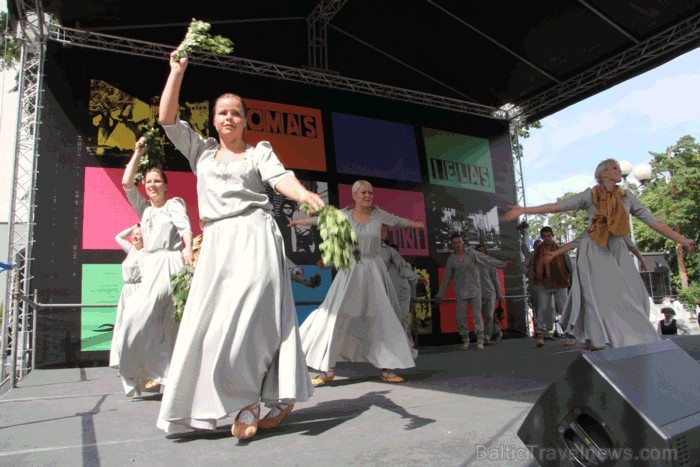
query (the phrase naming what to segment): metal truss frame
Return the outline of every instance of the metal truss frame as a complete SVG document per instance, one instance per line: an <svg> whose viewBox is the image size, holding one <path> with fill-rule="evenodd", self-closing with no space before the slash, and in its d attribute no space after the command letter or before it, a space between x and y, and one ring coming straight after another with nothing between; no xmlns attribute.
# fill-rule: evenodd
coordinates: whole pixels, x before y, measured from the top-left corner
<svg viewBox="0 0 700 467"><path fill-rule="evenodd" d="M310 67L320 70L328 70L327 26L340 9L347 3L347 0L320 0L312 12L306 19L308 30L308 63Z"/></svg>
<svg viewBox="0 0 700 467"><path fill-rule="evenodd" d="M16 0L16 6L19 13L18 36L21 42L19 81L19 97L16 142L11 195L8 250L9 260L16 266L8 272L7 281L6 311L3 316L1 350L0 395L16 385L16 381L31 370L34 327L33 312L27 301L19 298L30 296L33 235L35 206L35 195L38 153L37 149L42 99L43 73L46 45L45 20L40 1L32 2ZM6 361L8 348L10 352L10 362Z"/></svg>
<svg viewBox="0 0 700 467"><path fill-rule="evenodd" d="M511 116L524 120L543 113L557 105L590 90L603 86L609 81L632 71L641 65L662 57L675 50L684 48L691 44L696 44L700 38L700 14L697 14L657 35L643 42L638 42L635 46L596 66L583 72L568 80L532 98L518 104L518 113Z"/></svg>
<svg viewBox="0 0 700 467"><path fill-rule="evenodd" d="M306 68L298 68L237 57L199 53L190 56L190 63L257 76L279 79L367 95L424 106L432 107L489 118L496 118L496 108L452 98L403 88L344 77L328 72ZM70 46L89 48L158 59L167 60L174 46L126 38L56 25L52 25L49 34L49 39Z"/></svg>

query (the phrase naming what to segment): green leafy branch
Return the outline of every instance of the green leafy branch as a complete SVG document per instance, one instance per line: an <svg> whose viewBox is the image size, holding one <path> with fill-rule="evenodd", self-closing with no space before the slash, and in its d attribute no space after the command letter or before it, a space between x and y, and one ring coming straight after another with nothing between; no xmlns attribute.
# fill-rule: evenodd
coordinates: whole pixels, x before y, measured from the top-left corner
<svg viewBox="0 0 700 467"><path fill-rule="evenodd" d="M219 35L213 36L209 33L211 27L210 23L197 20L193 18L189 26L184 39L178 47L174 59L178 60L184 56L196 52L210 53L220 55L224 55L232 53L234 45L232 41Z"/></svg>
<svg viewBox="0 0 700 467"><path fill-rule="evenodd" d="M174 304L174 308L173 317L175 322L179 323L182 319L194 272L194 268L186 264L179 272L178 274L171 275L172 296Z"/></svg>
<svg viewBox="0 0 700 467"><path fill-rule="evenodd" d="M332 263L339 269L348 269L352 267L351 258L360 263L361 257L356 234L352 226L345 215L340 210L335 207L330 205L322 206L318 211L318 227L320 235L323 241L319 246L322 253L322 260L324 264L328 265ZM311 208L307 203L303 203L300 207L301 211L307 214L311 214Z"/></svg>
<svg viewBox="0 0 700 467"><path fill-rule="evenodd" d="M145 151L140 160L138 169L139 171L135 178L136 182L141 182L143 175L149 168L155 167L164 168L165 160L164 138L161 134L159 128L155 127L146 127L146 131L143 135L145 143Z"/></svg>

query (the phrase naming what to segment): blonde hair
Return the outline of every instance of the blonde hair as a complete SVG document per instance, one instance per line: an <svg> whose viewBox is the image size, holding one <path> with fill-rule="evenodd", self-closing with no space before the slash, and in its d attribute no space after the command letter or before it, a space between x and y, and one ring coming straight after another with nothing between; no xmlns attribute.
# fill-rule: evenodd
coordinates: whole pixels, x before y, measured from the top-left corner
<svg viewBox="0 0 700 467"><path fill-rule="evenodd" d="M603 183L602 176L603 172L605 171L609 163L614 163L619 165L619 163L616 159L612 158L608 158L600 162L597 166L594 173L595 180L599 183Z"/></svg>
<svg viewBox="0 0 700 467"><path fill-rule="evenodd" d="M358 180L352 184L352 193L353 195L357 193L357 192L363 184L368 186L369 188L373 188L373 187L369 181L365 180Z"/></svg>

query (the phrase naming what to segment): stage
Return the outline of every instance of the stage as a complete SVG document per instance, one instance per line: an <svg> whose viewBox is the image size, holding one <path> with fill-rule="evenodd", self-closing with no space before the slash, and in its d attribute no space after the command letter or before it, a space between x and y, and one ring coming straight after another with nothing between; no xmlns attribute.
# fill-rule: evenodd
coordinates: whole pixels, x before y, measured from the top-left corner
<svg viewBox="0 0 700 467"><path fill-rule="evenodd" d="M511 338L482 352L458 350L458 346L422 347L415 368L400 372L406 379L405 384L391 385L378 381L379 371L368 364L338 364L338 377L330 385L318 388L310 401L298 404L279 428L259 432L252 441L240 443L230 435L230 419L216 431L167 436L155 427L161 396L157 395L131 400L124 396L116 370L104 367L44 370L34 370L0 400L0 465L82 465L86 466L163 465L222 465L243 462L249 465L421 465L538 466L516 433L540 395L583 352L577 348L565 347L562 341L547 341L543 348L535 348L533 338ZM699 347L697 336L679 336L675 341L697 360Z"/></svg>

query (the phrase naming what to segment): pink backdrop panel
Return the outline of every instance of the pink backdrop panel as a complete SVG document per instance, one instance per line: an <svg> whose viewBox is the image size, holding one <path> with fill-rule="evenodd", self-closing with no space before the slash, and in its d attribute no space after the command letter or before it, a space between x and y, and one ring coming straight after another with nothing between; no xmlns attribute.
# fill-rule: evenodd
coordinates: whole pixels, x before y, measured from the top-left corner
<svg viewBox="0 0 700 467"><path fill-rule="evenodd" d="M138 222L139 218L130 205L122 188L121 181L124 170L120 169L93 167L86 167L85 172L84 199L82 241L82 248L88 250L106 250L119 249L114 239L117 233ZM198 214L195 175L191 172L182 172L166 171L168 179L168 197L183 197L187 206L187 211L194 235L198 235L201 231L198 224ZM139 185L139 189L145 197L144 185Z"/></svg>
<svg viewBox="0 0 700 467"><path fill-rule="evenodd" d="M424 194L420 192L374 187L374 204L386 211L401 217L416 221L426 222ZM400 255L421 256L429 256L426 229L398 228L390 228L390 235L399 247ZM339 184L339 203L341 208L352 204L352 198L351 185Z"/></svg>

